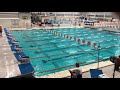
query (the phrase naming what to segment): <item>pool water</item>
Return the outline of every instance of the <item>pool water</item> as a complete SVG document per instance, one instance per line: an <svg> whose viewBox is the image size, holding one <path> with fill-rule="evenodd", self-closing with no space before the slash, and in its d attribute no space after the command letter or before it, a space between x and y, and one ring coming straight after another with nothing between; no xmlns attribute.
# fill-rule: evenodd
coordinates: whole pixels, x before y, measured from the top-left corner
<svg viewBox="0 0 120 90"><path fill-rule="evenodd" d="M71 69L69 68L74 68L73 64L77 63L77 62L81 63L81 66L88 64L97 62L98 58L98 50L93 47L95 46L91 45L89 46L85 44L79 43L73 40L74 39L71 40L67 38L62 37L49 32L49 30L24 30L22 31L12 31L13 35L19 43L19 44L23 49L26 55L27 55L30 57L31 63L33 66L35 70L35 76L40 76L49 74L61 71ZM83 39L88 41L97 43L97 46L100 42L101 51L100 49L100 61L105 60L109 60L109 57L115 55L119 55L120 53L120 37L119 33L115 33L106 31L100 31L96 29L78 28L64 28L62 29L53 29L52 31L62 34L70 36L77 38Z"/></svg>

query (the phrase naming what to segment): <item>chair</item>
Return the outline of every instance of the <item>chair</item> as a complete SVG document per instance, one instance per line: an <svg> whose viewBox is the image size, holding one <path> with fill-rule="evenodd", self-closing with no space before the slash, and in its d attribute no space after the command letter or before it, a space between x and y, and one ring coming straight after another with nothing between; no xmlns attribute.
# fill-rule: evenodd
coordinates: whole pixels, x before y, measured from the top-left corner
<svg viewBox="0 0 120 90"><path fill-rule="evenodd" d="M94 69L90 69L91 78L98 78L100 74L103 74L102 70Z"/></svg>

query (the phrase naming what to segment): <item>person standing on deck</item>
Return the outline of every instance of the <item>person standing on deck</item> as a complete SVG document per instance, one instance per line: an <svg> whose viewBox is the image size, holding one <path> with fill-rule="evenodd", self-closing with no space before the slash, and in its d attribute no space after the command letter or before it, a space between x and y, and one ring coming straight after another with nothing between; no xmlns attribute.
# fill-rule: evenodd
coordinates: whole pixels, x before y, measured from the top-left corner
<svg viewBox="0 0 120 90"><path fill-rule="evenodd" d="M119 54L119 58L116 59L115 68L116 72L117 71L119 70L120 62L120 56Z"/></svg>
<svg viewBox="0 0 120 90"><path fill-rule="evenodd" d="M2 26L0 26L0 36L2 36Z"/></svg>

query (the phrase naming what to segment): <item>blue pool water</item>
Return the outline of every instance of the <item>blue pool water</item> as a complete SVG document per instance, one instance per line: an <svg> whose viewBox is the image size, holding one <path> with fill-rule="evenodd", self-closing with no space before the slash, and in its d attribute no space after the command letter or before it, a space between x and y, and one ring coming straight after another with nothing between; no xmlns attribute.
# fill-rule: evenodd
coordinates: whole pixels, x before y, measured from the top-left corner
<svg viewBox="0 0 120 90"><path fill-rule="evenodd" d="M59 36L49 32L49 30L26 30L24 31L12 31L13 35L19 43L20 46L23 47L25 54L29 56L32 64L35 70L35 74L36 76L40 76L53 73L60 71L67 70L71 68L73 68L76 66L71 66L77 62L81 63L81 65L84 65L97 62L98 58L98 50L96 49L94 49L93 45L88 46L88 45L80 43L77 42L72 39L72 40L62 37ZM120 34L106 31L98 31L97 29L93 29L81 28L83 29L77 28L64 28L62 29L53 29L53 31L58 33L70 36L77 38L79 38L82 40L90 41L92 43L100 43L101 48L100 53L100 60L109 60L109 57L115 55L119 55L120 53Z"/></svg>

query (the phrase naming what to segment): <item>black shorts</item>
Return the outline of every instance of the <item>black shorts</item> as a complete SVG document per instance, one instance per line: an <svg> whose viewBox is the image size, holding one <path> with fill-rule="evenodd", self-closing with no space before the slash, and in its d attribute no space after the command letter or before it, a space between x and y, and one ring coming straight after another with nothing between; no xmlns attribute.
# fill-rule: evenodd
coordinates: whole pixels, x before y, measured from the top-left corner
<svg viewBox="0 0 120 90"><path fill-rule="evenodd" d="M82 78L82 74L78 75L77 74L77 78Z"/></svg>

